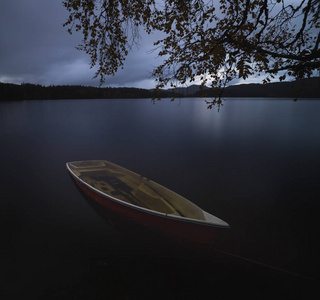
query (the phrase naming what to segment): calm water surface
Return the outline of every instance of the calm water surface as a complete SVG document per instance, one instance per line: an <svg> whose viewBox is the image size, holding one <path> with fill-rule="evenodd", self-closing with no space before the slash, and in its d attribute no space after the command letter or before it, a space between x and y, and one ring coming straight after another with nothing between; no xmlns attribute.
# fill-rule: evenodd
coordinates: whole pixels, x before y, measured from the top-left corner
<svg viewBox="0 0 320 300"><path fill-rule="evenodd" d="M319 280L318 270L320 248L318 243L320 227L317 221L320 205L320 100L306 100L228 99L220 111L207 110L203 99L183 99L172 103L164 99L154 105L147 99L124 100L75 100L0 102L0 160L2 240L5 290L5 297L10 298L30 295L35 299L180 299L188 296L203 296L205 291L224 299L242 295L248 298L286 296L296 299L304 299L314 281L292 275L216 252L216 249ZM144 244L133 244L102 220L77 191L66 171L65 162L90 159L105 159L137 172L179 193L209 212L228 222L232 227L222 234L215 247L201 254L202 261L186 258L182 260L170 256L172 249L162 249L163 255L146 254Z"/></svg>

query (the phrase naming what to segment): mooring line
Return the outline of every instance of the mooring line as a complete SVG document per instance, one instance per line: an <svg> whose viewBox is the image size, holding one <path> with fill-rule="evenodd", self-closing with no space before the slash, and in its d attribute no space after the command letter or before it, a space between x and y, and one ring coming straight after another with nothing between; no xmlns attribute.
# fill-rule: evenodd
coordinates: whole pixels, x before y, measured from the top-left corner
<svg viewBox="0 0 320 300"><path fill-rule="evenodd" d="M320 283L320 280L313 278L297 273L284 269L271 265L254 260L249 258L243 257L239 255L216 249L215 250L215 251L224 255L230 256L238 259L241 260L249 262L253 264L259 265L263 267L278 271L284 273L288 274L295 277L301 278L307 280L314 281L312 282Z"/></svg>

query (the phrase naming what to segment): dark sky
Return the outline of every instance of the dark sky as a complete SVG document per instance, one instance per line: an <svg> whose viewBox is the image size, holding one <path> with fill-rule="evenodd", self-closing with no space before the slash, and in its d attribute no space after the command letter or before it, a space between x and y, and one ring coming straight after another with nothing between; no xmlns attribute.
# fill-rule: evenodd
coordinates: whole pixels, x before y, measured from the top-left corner
<svg viewBox="0 0 320 300"><path fill-rule="evenodd" d="M99 86L99 79L94 79L94 69L90 69L90 58L84 53L74 48L81 43L81 35L76 33L71 36L63 25L68 16L68 11L62 6L62 0L0 0L0 82L15 83L30 83L46 85L74 85ZM157 52L149 53L154 47L152 43L160 38L154 33L148 36L142 32L142 37L139 48L130 53L125 62L125 68L121 70L114 76L108 77L104 86L119 86L128 87L151 88L155 87L154 80L149 77L153 68L161 63L161 59L157 57ZM261 82L261 78L253 76L246 80L246 83L255 82ZM231 84L242 83L244 80L233 80Z"/></svg>
<svg viewBox="0 0 320 300"><path fill-rule="evenodd" d="M85 53L74 49L81 41L81 36L77 34L69 35L67 28L62 26L68 15L60 0L0 0L0 36L1 40L0 55L0 81L14 83L32 83L46 85L72 84L91 85L95 86L99 85L99 79L93 79L94 70L90 69L89 58ZM119 71L116 76L108 77L105 86L131 86L145 88L155 87L153 81L150 77L150 72L159 62L155 54L148 53L153 47L153 35L141 40L139 48L134 50L126 60L124 70Z"/></svg>

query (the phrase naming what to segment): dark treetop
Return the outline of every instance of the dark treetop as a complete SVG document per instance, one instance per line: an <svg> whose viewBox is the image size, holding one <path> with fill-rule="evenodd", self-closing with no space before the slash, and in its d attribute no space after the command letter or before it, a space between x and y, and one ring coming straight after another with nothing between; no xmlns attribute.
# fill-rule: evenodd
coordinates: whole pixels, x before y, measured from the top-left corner
<svg viewBox="0 0 320 300"><path fill-rule="evenodd" d="M171 89L167 90L162 90L160 95L154 90L134 88L114 88L108 87L104 88L80 86L46 86L30 84L20 84L22 85L4 83L0 83L0 99L4 101L9 100L35 100L58 99L109 99L132 98L152 98L160 96L163 98L170 97L214 97L217 91L213 89L205 87L201 88L195 84L188 87ZM320 98L320 78L311 78L288 82L278 82L266 84L246 84L229 86L224 91L224 97L272 97L295 98Z"/></svg>

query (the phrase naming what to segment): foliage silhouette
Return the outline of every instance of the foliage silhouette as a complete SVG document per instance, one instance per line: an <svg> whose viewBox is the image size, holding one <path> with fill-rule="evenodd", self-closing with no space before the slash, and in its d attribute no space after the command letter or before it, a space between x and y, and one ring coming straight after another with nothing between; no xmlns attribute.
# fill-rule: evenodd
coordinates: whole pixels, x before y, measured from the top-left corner
<svg viewBox="0 0 320 300"><path fill-rule="evenodd" d="M298 79L312 76L320 73L320 0L289 1L285 0L224 0L214 1L192 0L165 0L161 2L154 0L66 0L62 2L70 14L65 24L71 34L75 30L83 33L83 43L77 48L86 52L91 57L91 67L97 66L96 77L100 77L101 83L105 81L106 76L115 74L119 68L123 67L125 59L134 44L139 42L139 29L144 29L148 34L154 31L163 32L164 38L155 42L155 49L164 58L163 63L154 69L153 74L157 83L157 88L173 87L200 79L202 87L210 83L214 99L208 103L210 108L215 104L221 104L221 95L228 83L235 78L245 79L254 74L265 75L264 83L270 82L277 74L281 82L288 75Z"/></svg>

